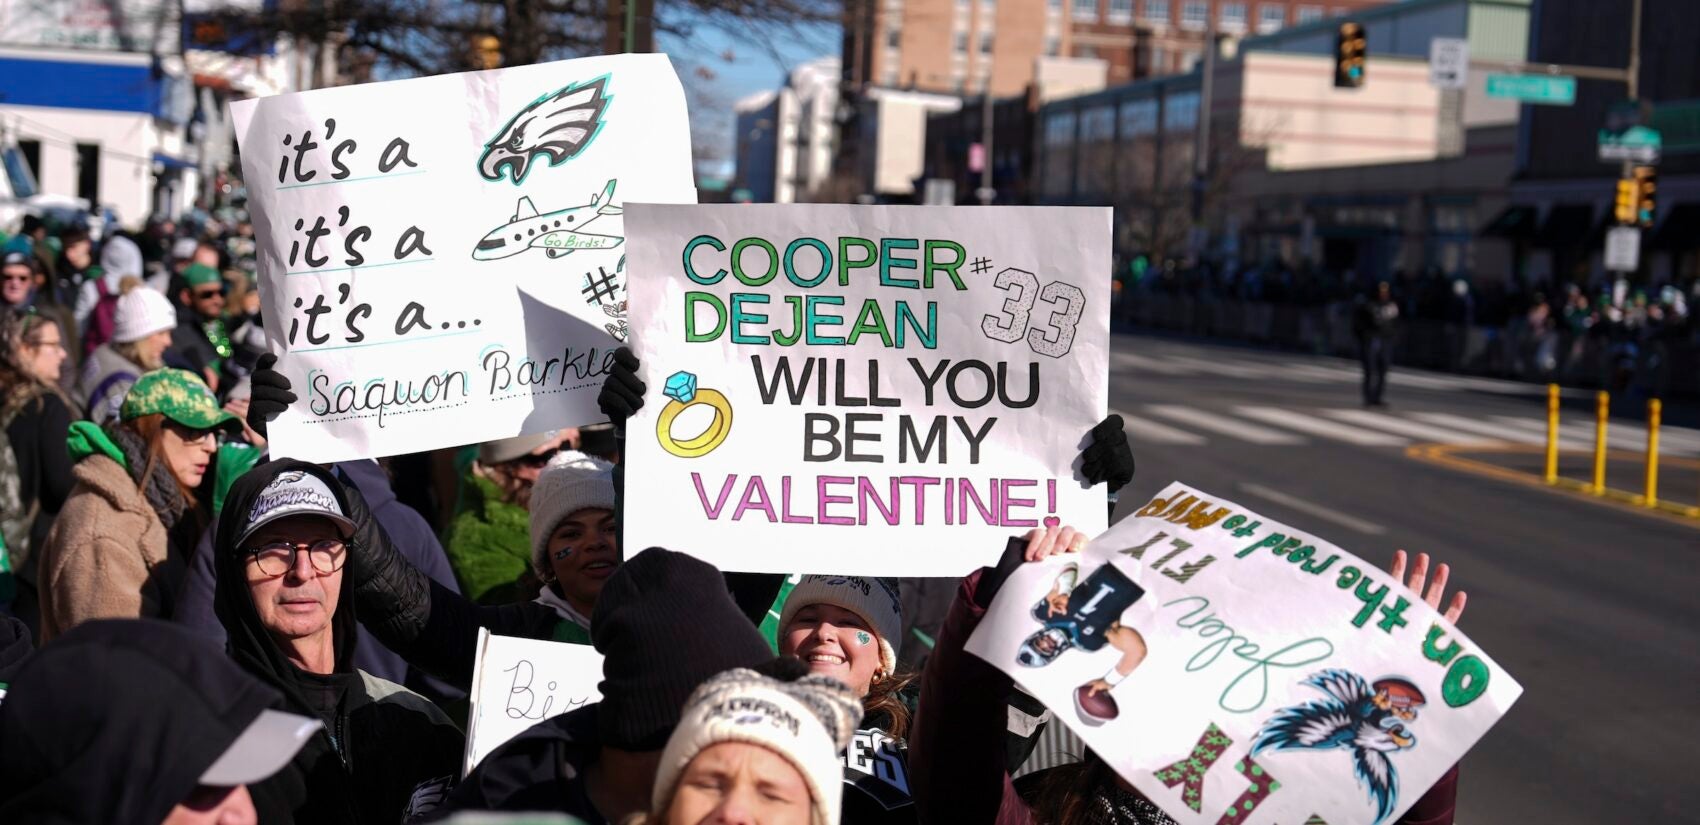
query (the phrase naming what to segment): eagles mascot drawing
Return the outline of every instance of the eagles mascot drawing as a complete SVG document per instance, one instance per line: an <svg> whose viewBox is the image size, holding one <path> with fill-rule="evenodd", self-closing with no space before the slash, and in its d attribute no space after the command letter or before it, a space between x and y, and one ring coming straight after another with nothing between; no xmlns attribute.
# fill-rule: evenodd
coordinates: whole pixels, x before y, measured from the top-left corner
<svg viewBox="0 0 1700 825"><path fill-rule="evenodd" d="M576 156L589 146L603 126L602 115L610 99L604 92L609 77L605 75L588 82L570 85L550 94L543 95L519 112L487 142L479 161L480 175L487 180L498 181L506 175L516 186L522 182L537 159L546 158L550 166L558 165Z"/></svg>
<svg viewBox="0 0 1700 825"><path fill-rule="evenodd" d="M1356 778L1365 786L1376 813L1375 823L1385 821L1397 807L1398 779L1391 755L1415 747L1416 737L1405 725L1415 720L1426 700L1420 689L1406 679L1388 676L1369 684L1362 676L1340 669L1329 669L1313 674L1301 683L1325 693L1324 698L1282 709L1264 723L1251 749L1252 756L1268 751L1345 749L1350 752Z"/></svg>

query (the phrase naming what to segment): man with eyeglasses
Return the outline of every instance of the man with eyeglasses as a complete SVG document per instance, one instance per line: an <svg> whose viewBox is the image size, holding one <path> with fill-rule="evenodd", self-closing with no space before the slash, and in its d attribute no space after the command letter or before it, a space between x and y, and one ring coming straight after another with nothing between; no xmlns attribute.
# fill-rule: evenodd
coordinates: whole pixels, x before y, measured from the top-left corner
<svg viewBox="0 0 1700 825"><path fill-rule="evenodd" d="M224 361L233 351L224 315L226 286L218 270L203 263L195 262L186 267L180 275L184 286L179 292L178 324L172 334L172 346L168 353L168 362L182 365L204 376L209 386L219 390L219 378Z"/></svg>
<svg viewBox="0 0 1700 825"><path fill-rule="evenodd" d="M236 481L227 494L215 536L216 612L226 631L230 653L246 670L284 693L284 709L322 720L325 726L285 769L263 783L254 796L261 820L323 823L402 822L433 807L453 785L465 738L439 709L418 695L353 667L356 632L352 588L345 584L346 543L354 531L343 486L323 468L298 461L282 460L260 465Z"/></svg>

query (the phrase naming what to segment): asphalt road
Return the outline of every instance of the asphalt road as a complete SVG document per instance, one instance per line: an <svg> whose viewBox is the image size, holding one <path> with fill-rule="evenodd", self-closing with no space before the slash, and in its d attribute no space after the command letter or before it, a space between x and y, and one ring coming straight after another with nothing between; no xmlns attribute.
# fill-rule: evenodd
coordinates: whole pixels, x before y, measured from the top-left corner
<svg viewBox="0 0 1700 825"><path fill-rule="evenodd" d="M1545 416L1540 387L1394 370L1385 411L1360 408L1355 362L1132 336L1115 336L1111 362L1110 407L1127 415L1138 466L1136 479L1122 495L1121 516L1175 479L1309 530L1366 558L1388 558L1397 547L1425 551L1454 565L1453 581L1471 594L1461 627L1526 687L1521 700L1464 760L1458 821L1467 825L1499 823L1700 822L1700 784L1681 761L1694 755L1700 713L1700 521L1655 516L1562 493L1426 463L1405 454L1416 443L1538 443ZM1678 455L1700 455L1700 431L1670 430L1665 441ZM1700 483L1672 475L1663 495L1700 503ZM1589 424L1569 408L1566 446L1579 447ZM1613 445L1631 447L1640 436L1631 422L1613 421ZM1690 420L1694 410L1676 409L1677 420Z"/></svg>

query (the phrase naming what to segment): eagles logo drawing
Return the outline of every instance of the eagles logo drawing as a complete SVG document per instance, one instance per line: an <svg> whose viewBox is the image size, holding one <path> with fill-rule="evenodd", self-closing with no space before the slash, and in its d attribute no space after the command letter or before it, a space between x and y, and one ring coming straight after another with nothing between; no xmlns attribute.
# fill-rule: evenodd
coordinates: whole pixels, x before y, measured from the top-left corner
<svg viewBox="0 0 1700 825"><path fill-rule="evenodd" d="M604 75L586 83L571 85L537 99L518 113L487 142L479 161L479 172L486 180L497 181L506 176L516 185L523 181L535 161L545 157L549 166L557 165L579 155L599 133L604 123L602 116L611 98L605 94L608 77Z"/></svg>
<svg viewBox="0 0 1700 825"><path fill-rule="evenodd" d="M1350 753L1355 776L1365 788L1375 811L1374 823L1384 822L1396 808L1399 793L1397 772L1391 758L1395 753L1415 747L1418 738L1406 726L1416 719L1426 700L1418 686L1400 677L1385 677L1370 684L1361 675L1340 669L1328 669L1313 674L1301 683L1324 693L1324 698L1281 709L1264 723L1251 749L1253 756L1269 751L1344 749Z"/></svg>

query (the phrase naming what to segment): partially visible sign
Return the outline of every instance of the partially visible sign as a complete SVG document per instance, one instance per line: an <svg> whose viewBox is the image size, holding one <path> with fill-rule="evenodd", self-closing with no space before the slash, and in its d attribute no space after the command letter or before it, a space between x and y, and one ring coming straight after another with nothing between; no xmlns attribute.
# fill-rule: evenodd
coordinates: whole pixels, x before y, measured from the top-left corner
<svg viewBox="0 0 1700 825"><path fill-rule="evenodd" d="M1467 85L1469 70L1468 39L1460 38L1436 38L1431 39L1430 58L1430 86L1441 89L1462 89Z"/></svg>
<svg viewBox="0 0 1700 825"><path fill-rule="evenodd" d="M0 2L0 44L39 47L151 53L158 55L176 55L179 51L177 3L160 0L16 0L12 2Z"/></svg>
<svg viewBox="0 0 1700 825"><path fill-rule="evenodd" d="M1617 226L1609 229L1606 238L1604 262L1606 270L1617 272L1633 272L1639 268L1639 259L1641 231L1638 227Z"/></svg>
<svg viewBox="0 0 1700 825"><path fill-rule="evenodd" d="M494 635L480 628L470 700L463 776L497 747L528 728L544 720L600 701L598 685L602 677L602 656L591 646Z"/></svg>
<svg viewBox="0 0 1700 825"><path fill-rule="evenodd" d="M1085 551L1021 565L1006 580L965 649L1013 677L1135 789L1183 825L1266 825L1317 822L1386 825L1408 809L1505 714L1523 690L1486 652L1393 575L1308 533L1177 483L1091 542Z"/></svg>
<svg viewBox="0 0 1700 825"><path fill-rule="evenodd" d="M1662 136L1660 132L1647 126L1635 125L1620 132L1602 128L1598 133L1598 156L1601 161L1628 161L1645 164L1656 163L1661 155L1662 145Z"/></svg>
<svg viewBox="0 0 1700 825"><path fill-rule="evenodd" d="M1564 75L1535 75L1491 74L1487 77L1486 92L1489 97L1509 98L1532 104L1568 106L1575 104L1576 77Z"/></svg>

